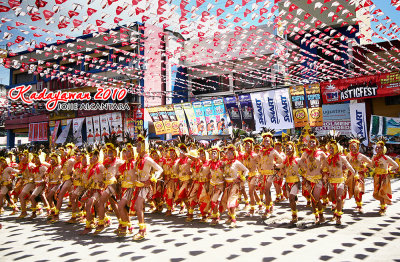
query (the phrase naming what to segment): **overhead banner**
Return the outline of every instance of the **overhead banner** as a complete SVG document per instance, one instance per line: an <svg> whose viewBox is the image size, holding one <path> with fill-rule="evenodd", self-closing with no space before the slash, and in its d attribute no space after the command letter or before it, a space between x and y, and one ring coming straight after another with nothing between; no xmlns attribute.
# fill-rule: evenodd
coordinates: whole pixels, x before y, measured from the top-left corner
<svg viewBox="0 0 400 262"><path fill-rule="evenodd" d="M91 144L95 142L94 136L93 119L92 117L86 117L86 127L87 141L90 145Z"/></svg>
<svg viewBox="0 0 400 262"><path fill-rule="evenodd" d="M322 126L323 124L322 100L320 92L320 88L319 84L313 84L309 85L305 85L305 87L307 99L308 117L309 121L311 127Z"/></svg>
<svg viewBox="0 0 400 262"><path fill-rule="evenodd" d="M264 100L264 93L262 92L259 92L255 93L251 93L250 95L252 103L253 109L254 107L254 111L255 131L260 132L263 128L267 127L267 123L265 110L264 109L265 105Z"/></svg>
<svg viewBox="0 0 400 262"><path fill-rule="evenodd" d="M370 139L373 140L378 137L383 135L387 139L386 143L391 144L400 144L400 118L388 117L373 115L371 116L370 131Z"/></svg>
<svg viewBox="0 0 400 262"><path fill-rule="evenodd" d="M294 123L292 111L292 107L290 101L290 99L289 88L285 88L283 89L279 89L275 90L275 104L277 107L276 111L279 119L280 119L279 129L289 129L294 128Z"/></svg>
<svg viewBox="0 0 400 262"><path fill-rule="evenodd" d="M230 121L228 116L226 113L224 103L224 99L221 98L213 100L214 112L215 117L216 121L216 127L217 135L228 135L229 133L229 129L228 129Z"/></svg>
<svg viewBox="0 0 400 262"><path fill-rule="evenodd" d="M210 100L204 100L206 101L202 101L204 113L206 121L207 136L208 135L216 135L218 134L216 128L216 120L214 110L213 102Z"/></svg>
<svg viewBox="0 0 400 262"><path fill-rule="evenodd" d="M101 135L101 139L104 143L104 139L105 137L110 135L109 125L108 120L109 122L109 115L107 114L102 114L104 115L100 115L100 125Z"/></svg>
<svg viewBox="0 0 400 262"><path fill-rule="evenodd" d="M364 146L368 146L368 136L367 132L366 115L365 103L351 103L350 106L351 127L351 131L354 136L366 138L363 142Z"/></svg>
<svg viewBox="0 0 400 262"><path fill-rule="evenodd" d="M321 136L326 135L332 130L338 131L342 135L350 136L352 134L351 127L350 109L349 104L344 104L322 105L323 117L324 121L323 122L323 126L320 127L316 127L316 135Z"/></svg>
<svg viewBox="0 0 400 262"><path fill-rule="evenodd" d="M400 73L395 72L393 73L388 73L366 76L336 80L329 82L324 82L320 83L323 100L324 103L339 103L345 101L357 99L363 99L376 97L393 96L400 94Z"/></svg>
<svg viewBox="0 0 400 262"><path fill-rule="evenodd" d="M94 116L92 117L93 121L94 136L95 142L100 142L101 140L101 133L100 120L100 116Z"/></svg>
<svg viewBox="0 0 400 262"><path fill-rule="evenodd" d="M241 129L242 127L242 120L238 104L236 97L232 96L233 97L225 97L224 100L225 106L232 124L233 128L237 128Z"/></svg>
<svg viewBox="0 0 400 262"><path fill-rule="evenodd" d="M117 141L122 142L123 140L123 132L122 119L121 112L113 112L115 113L110 113L108 114L112 116L108 118L111 119L110 126L111 134L115 134L117 137Z"/></svg>
<svg viewBox="0 0 400 262"><path fill-rule="evenodd" d="M199 101L195 102L193 102L192 105L196 119L196 126L197 134L195 135L199 135L206 136L207 134L207 124L204 110L203 103Z"/></svg>
<svg viewBox="0 0 400 262"><path fill-rule="evenodd" d="M39 141L39 125L38 123L34 123L33 126L33 131L34 129L32 141Z"/></svg>
<svg viewBox="0 0 400 262"><path fill-rule="evenodd" d="M241 94L243 95L239 95L239 101L241 112L241 113L243 120L242 125L242 129L246 131L251 131L256 129L255 124L255 122L253 116L253 111L252 100L250 94Z"/></svg>
<svg viewBox="0 0 400 262"><path fill-rule="evenodd" d="M185 113L183 109L182 104L173 104L174 108L177 119L179 123L179 133L183 135L188 135L189 133L186 121Z"/></svg>
<svg viewBox="0 0 400 262"><path fill-rule="evenodd" d="M293 115L294 123L295 127L303 127L307 125L308 123L308 115L306 107L305 98L304 85L299 85L301 86L291 86L290 89L291 98L293 110Z"/></svg>
<svg viewBox="0 0 400 262"><path fill-rule="evenodd" d="M56 120L58 121L55 121L55 125L53 130L51 134L52 138L52 142L53 146L56 140L58 131L61 121L60 120Z"/></svg>
<svg viewBox="0 0 400 262"><path fill-rule="evenodd" d="M173 105L166 105L165 108L166 108L166 112L169 118L171 125L171 134L174 135L179 135L180 133L179 126L179 122L176 116Z"/></svg>
<svg viewBox="0 0 400 262"><path fill-rule="evenodd" d="M67 119L67 123L65 127L62 131L58 138L57 137L56 144L61 144L65 143L66 140L68 136L70 129L72 121L72 119Z"/></svg>
<svg viewBox="0 0 400 262"><path fill-rule="evenodd" d="M172 133L172 124L168 115L166 106L159 106L158 109L158 113L163 123L165 130L165 134L169 134Z"/></svg>
<svg viewBox="0 0 400 262"><path fill-rule="evenodd" d="M161 117L158 113L158 107L149 107L151 108L147 108L147 110L153 122L156 134L157 135L165 134L166 133L164 125Z"/></svg>
<svg viewBox="0 0 400 262"><path fill-rule="evenodd" d="M190 133L190 135L197 135L198 133L197 125L197 121L195 113L191 103L183 103L182 106L186 115L187 119L189 123Z"/></svg>
<svg viewBox="0 0 400 262"><path fill-rule="evenodd" d="M73 119L73 136L76 141L76 146L80 146L83 144L82 133L82 129L83 123L85 119L86 118L77 118Z"/></svg>
<svg viewBox="0 0 400 262"><path fill-rule="evenodd" d="M135 133L133 137L135 137L143 130L144 118L144 108L136 108L134 113L135 129Z"/></svg>

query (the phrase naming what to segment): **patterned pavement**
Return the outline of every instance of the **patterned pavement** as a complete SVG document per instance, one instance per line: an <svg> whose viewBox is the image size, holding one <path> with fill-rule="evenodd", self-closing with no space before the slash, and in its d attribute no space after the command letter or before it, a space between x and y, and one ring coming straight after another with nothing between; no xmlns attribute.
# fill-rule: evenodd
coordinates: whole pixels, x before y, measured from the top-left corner
<svg viewBox="0 0 400 262"><path fill-rule="evenodd" d="M215 227L199 223L198 219L188 223L182 215L174 215L167 218L159 214L146 214L146 221L148 225L148 237L140 242L132 242L131 237L117 238L112 231L117 227L117 221L113 216L113 225L100 235L79 236L78 231L83 229L84 225L72 225L61 222L49 226L43 214L34 220L16 220L16 216L8 216L11 210L7 210L0 218L3 227L0 231L0 261L121 261L235 261L318 261L400 261L400 222L400 179L392 179L393 205L389 206L387 216L381 217L378 213L379 202L372 198L372 179L366 179L366 192L364 199L364 214L353 213L355 205L354 200L346 200L343 218L343 225L337 226L332 222L327 222L322 225L314 226L311 211L305 207L305 199L300 196L299 207L299 223L294 227L289 226L291 215L287 201L275 206L274 215L264 222L259 216L250 218L244 217L244 211L239 211L237 228L231 229L222 223ZM66 221L71 213L61 211L61 220ZM326 217L331 218L332 212L328 209Z"/></svg>

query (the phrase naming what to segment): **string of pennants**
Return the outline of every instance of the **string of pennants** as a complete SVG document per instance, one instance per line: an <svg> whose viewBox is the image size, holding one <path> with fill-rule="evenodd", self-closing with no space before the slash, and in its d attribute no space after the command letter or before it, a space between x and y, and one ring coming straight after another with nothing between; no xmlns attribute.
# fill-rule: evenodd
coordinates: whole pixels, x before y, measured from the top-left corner
<svg viewBox="0 0 400 262"><path fill-rule="evenodd" d="M133 47L154 39L150 38L143 40L140 32L130 30L133 18L144 23L139 29L145 31L148 25L154 25L179 33L184 37L177 42L185 42L189 38L197 41L191 48L183 49L181 45L174 49L169 49L165 56L192 63L199 62L207 69L201 69L177 63L172 65L185 66L190 71L184 74L191 78L199 78L196 74L190 72L199 71L203 74L213 75L212 67L230 73L233 67L246 68L245 72L237 71L235 76L229 76L236 81L251 84L259 80L273 80L281 84L300 84L305 80L312 82L320 82L342 77L354 77L374 73L384 73L399 69L398 49L392 45L389 51L377 42L376 46L385 54L375 52L367 47L358 45L356 40L345 35L325 24L319 19L289 0L262 1L258 0L226 1L207 3L203 0L191 1L137 1L89 0L87 6L68 0L55 0L55 4L48 1L37 0L32 5L17 0L0 3L0 12L5 15L1 20L2 41L10 48L25 49L54 58L63 57L78 64L83 63L102 70L140 79L146 75L145 69L136 69L116 63L110 63L82 54L100 48L114 51L111 57L120 61L135 60L139 63L147 63L151 57L113 47L115 43ZM374 37L384 40L399 39L400 27L395 23L369 0L355 1L348 1L348 5L353 5L356 11L371 16L372 22L377 23L374 29L357 19L356 15L338 1L326 0L307 0L308 5L347 29L347 34L355 34L355 38L362 39L366 38L355 26L366 29ZM3 58L2 63L6 67L91 86L104 85L129 88L135 94L151 94L151 90L145 90L139 85L126 82L61 66L57 64L22 56L18 61L13 59L14 52L8 52L8 58ZM321 50L324 55L314 54L304 49L298 51L296 45L257 26L265 22L276 30L283 26L283 34L294 38L307 46ZM95 36L101 37L106 44L100 44L58 32L63 29L86 34L91 33ZM368 64L347 51L346 41L358 46L373 56L369 57L357 50L358 54L364 57ZM277 63L288 66L286 74L264 71ZM239 53L253 58L261 63L254 63L231 55L231 50L240 50ZM59 45L66 39L77 40L76 44L68 43L59 48L55 46L47 47L47 43L56 40ZM151 47L159 53L165 41L161 39L159 44ZM342 65L330 62L325 56L331 56L334 60L343 61ZM210 47L201 49L200 43L210 41ZM390 3L399 10L400 4L398 0ZM268 56L262 55L266 50L273 51L274 55ZM157 37L162 38L168 34L162 31ZM113 29L122 24L127 24L117 31ZM160 73L151 77L158 77L165 81ZM353 71L348 68L349 64L358 70ZM233 32L233 37L227 38L228 32ZM161 96L172 95L164 91ZM211 88L211 85L203 85L202 88ZM194 82L185 79L185 84ZM48 29L56 26L57 31ZM297 18L304 15L304 19Z"/></svg>

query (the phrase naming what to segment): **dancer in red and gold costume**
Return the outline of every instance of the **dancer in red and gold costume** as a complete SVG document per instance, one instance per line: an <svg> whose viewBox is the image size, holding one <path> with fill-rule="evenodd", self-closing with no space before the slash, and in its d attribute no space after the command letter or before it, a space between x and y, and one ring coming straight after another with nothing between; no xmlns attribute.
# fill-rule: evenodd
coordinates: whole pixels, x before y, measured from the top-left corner
<svg viewBox="0 0 400 262"><path fill-rule="evenodd" d="M380 201L380 208L379 212L382 216L386 214L387 206L391 204L392 194L390 179L390 172L397 173L399 166L390 156L385 155L387 151L384 139L381 139L376 142L375 151L376 152L372 159L372 164L375 169L374 172L374 188L373 197Z"/></svg>
<svg viewBox="0 0 400 262"><path fill-rule="evenodd" d="M354 196L356 203L356 211L363 213L362 206L362 197L365 192L365 184L364 180L367 172L367 166L371 166L372 162L370 158L359 152L359 149L361 141L357 138L354 138L349 141L349 148L350 152L347 155L347 159L353 168L356 173L350 173L346 181L346 185L348 186L348 190L349 198L352 198Z"/></svg>
<svg viewBox="0 0 400 262"><path fill-rule="evenodd" d="M200 222L207 222L207 214L209 206L210 198L208 194L210 175L210 171L209 162L207 158L206 152L202 144L198 150L198 157L193 161L192 166L192 177L193 181L192 186L189 192L189 201L190 205L189 212L188 216L186 220L189 222L193 220L193 214L195 206L199 204L199 208L202 218ZM191 154L191 152L188 153Z"/></svg>
<svg viewBox="0 0 400 262"><path fill-rule="evenodd" d="M104 178L104 184L105 188L101 193L98 206L98 224L96 229L95 234L97 234L104 230L104 228L111 224L111 219L105 215L106 209L106 204L110 201L111 206L118 220L120 218L119 215L117 203L117 180L119 176L119 168L123 163L123 161L117 157L117 149L113 143L107 143L105 146L106 159L102 162L105 169Z"/></svg>
<svg viewBox="0 0 400 262"><path fill-rule="evenodd" d="M247 178L248 186L249 190L250 204L250 209L246 216L253 216L255 211L255 205L258 204L262 208L262 202L261 202L256 190L259 178L258 166L258 162L259 158L258 154L253 151L254 142L254 138L250 137L243 138L244 153L242 157L242 162L249 171Z"/></svg>
<svg viewBox="0 0 400 262"><path fill-rule="evenodd" d="M47 200L49 204L49 208L47 211L47 215L48 215L47 219L50 220L53 218L52 213L54 213L55 208L55 204L53 203L56 203L55 198L57 191L61 182L61 167L59 164L59 158L57 154L55 153L51 153L50 156L50 161L49 159L50 166L47 171L48 177L48 184L46 196Z"/></svg>
<svg viewBox="0 0 400 262"><path fill-rule="evenodd" d="M176 162L180 159L178 159L175 147L171 146L168 148L169 156L166 160L164 167L164 175L166 180L165 183L164 197L167 207L167 209L166 216L170 216L172 213L176 197L176 193L178 192L179 185L179 181L178 174L176 168Z"/></svg>
<svg viewBox="0 0 400 262"><path fill-rule="evenodd" d="M262 134L263 142L263 148L260 153L260 157L258 163L258 169L260 173L261 177L260 176L261 182L261 191L264 192L266 209L262 217L265 219L271 216L273 209L273 205L270 188L275 178L275 169L276 165L282 163L282 158L280 154L273 148L273 132L265 132Z"/></svg>
<svg viewBox="0 0 400 262"><path fill-rule="evenodd" d="M312 200L312 209L315 216L315 223L319 224L325 222L325 219L323 215L323 208L321 200L320 202L321 195L325 194L324 190L324 185L322 179L322 169L325 164L327 157L325 153L318 149L318 141L315 134L309 135L308 146L304 151L301 157L301 166L304 171L303 187L303 191L306 197L310 197Z"/></svg>
<svg viewBox="0 0 400 262"><path fill-rule="evenodd" d="M51 222L57 222L59 219L59 214L63 201L65 195L71 188L73 184L72 179L74 168L76 162L74 154L75 145L71 143L66 145L66 149L62 148L59 149L60 151L62 174L62 184L59 192L57 198L58 198L56 207Z"/></svg>
<svg viewBox="0 0 400 262"><path fill-rule="evenodd" d="M79 207L80 199L86 190L85 186L88 182L87 171L88 167L87 152L77 149L76 154L76 163L74 164L73 183L74 189L71 194L71 203L72 215L71 219L66 222L72 224L76 223L83 218L83 211L79 211Z"/></svg>
<svg viewBox="0 0 400 262"><path fill-rule="evenodd" d="M20 173L22 177L22 191L19 193L18 198L20 202L21 206L21 213L19 217L17 218L25 218L27 215L26 205L26 201L34 188L35 188L34 177L32 172L30 171L36 166L28 160L30 155L26 149L20 156L20 161L18 169L20 170Z"/></svg>
<svg viewBox="0 0 400 262"><path fill-rule="evenodd" d="M355 171L342 153L342 149L337 140L334 133L327 145L328 155L326 164L327 168L329 187L329 194L331 201L336 201L336 207L334 213L333 220L336 220L336 224L339 225L341 224L342 211L343 207L343 201L346 195L344 189L345 191L345 184L344 169L346 168L352 173L356 172Z"/></svg>
<svg viewBox="0 0 400 262"><path fill-rule="evenodd" d="M32 161L35 165L35 166L31 171L34 177L35 187L30 197L32 213L31 218L35 218L37 216L37 212L41 212L37 205L38 200L43 200L41 201L45 204L45 208L48 209L49 205L46 198L44 194L45 193L46 185L46 175L48 168L50 164L44 162L43 164L41 161L39 155L35 154L34 153Z"/></svg>
<svg viewBox="0 0 400 262"><path fill-rule="evenodd" d="M6 159L4 157L0 157L0 209L0 213L2 213L3 209L3 204L4 198L8 198L10 203L16 213L17 209L17 208L13 200L10 196L9 194L12 190L13 176L19 172L19 170L12 167L13 166L8 166Z"/></svg>
<svg viewBox="0 0 400 262"><path fill-rule="evenodd" d="M298 211L296 206L297 196L301 187L300 176L299 172L301 159L296 156L296 147L293 141L288 141L285 145L285 152L286 154L283 163L278 165L279 168L282 168L281 171L282 176L285 178L285 183L283 188L283 192L287 199L288 197L292 214L292 218L291 223L293 224L298 221Z"/></svg>
<svg viewBox="0 0 400 262"><path fill-rule="evenodd" d="M284 196L282 188L283 182L283 180L280 170L276 170L276 173L275 178L273 182L276 193L276 197L275 204L284 200ZM276 140L274 144L274 147L275 149L281 157L283 160L285 157L285 153L283 152L282 143L280 140Z"/></svg>
<svg viewBox="0 0 400 262"><path fill-rule="evenodd" d="M80 234L87 234L95 227L94 214L94 209L97 208L98 210L98 202L100 198L103 186L104 177L105 171L105 167L99 161L99 157L100 153L98 149L94 149L90 154L90 164L87 170L87 179L88 183L85 187L88 189L83 196L81 201L85 202L86 218L86 224L85 229Z"/></svg>
<svg viewBox="0 0 400 262"><path fill-rule="evenodd" d="M138 154L138 157L136 161L136 193L135 208L139 225L139 232L134 235L133 240L137 241L145 238L146 234L146 225L144 219L144 203L146 199L150 198L152 194L151 181L157 182L163 171L162 169L152 158L147 155L145 147L145 136L139 134L137 141L136 149ZM154 177L151 176L153 172ZM151 171L154 170L154 172Z"/></svg>
<svg viewBox="0 0 400 262"><path fill-rule="evenodd" d="M132 227L130 219L129 214L130 207L134 193L135 187L135 181L136 163L134 160L134 153L132 144L128 143L122 151L124 162L119 168L121 185L121 198L118 204L118 208L120 216L119 227L116 233L120 236L126 236L127 232L132 233Z"/></svg>
<svg viewBox="0 0 400 262"><path fill-rule="evenodd" d="M210 150L211 159L209 163L210 169L210 177L211 175L210 184L210 202L212 214L212 218L211 225L217 225L220 218L220 214L218 210L218 206L220 202L220 198L224 190L224 177L222 161L219 158L220 150L218 146L213 146Z"/></svg>
<svg viewBox="0 0 400 262"><path fill-rule="evenodd" d="M229 217L225 223L232 227L236 227L236 209L238 205L238 201L240 190L240 183L245 180L248 175L249 171L237 158L237 154L235 145L231 144L226 147L226 156L227 160L223 164L223 168L225 183L224 193L223 194L220 205L220 211L221 215L227 208Z"/></svg>

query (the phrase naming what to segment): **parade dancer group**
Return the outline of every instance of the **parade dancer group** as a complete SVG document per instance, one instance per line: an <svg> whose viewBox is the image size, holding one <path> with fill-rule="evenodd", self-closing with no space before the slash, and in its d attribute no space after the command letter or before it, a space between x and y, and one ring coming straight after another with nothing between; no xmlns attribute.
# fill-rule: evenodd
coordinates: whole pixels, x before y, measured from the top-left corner
<svg viewBox="0 0 400 262"><path fill-rule="evenodd" d="M315 224L325 223L324 210L329 202L332 206L333 219L339 226L342 222L344 198L355 198L357 212L362 212L362 198L365 191L364 180L369 169L373 170L374 188L373 197L380 202L379 214L384 215L392 197L390 182L391 174L398 171L399 165L386 154L384 139L376 141L375 154L371 159L359 152L361 140L356 138L348 139L348 150L344 151L339 134L334 132L320 139L306 129L300 139L284 135L278 142L271 130L264 130L260 135L246 134L240 136L236 131L231 139L207 142L194 140L188 136L179 136L176 140L146 143L146 134L141 134L135 140L120 144L110 136L104 145L77 147L70 143L47 153L15 150L0 158L0 207L3 214L5 204L12 209L12 215L19 214L18 219L28 219L28 205L32 212L29 218L35 220L44 210L49 223L59 222L63 203L69 202L72 214L67 223L84 223L85 227L79 234L98 234L111 225L111 219L107 214L113 212L120 223L114 232L120 237L133 232L131 217L136 216L139 230L132 238L136 241L146 237L145 209L146 203L150 206L150 212L162 213L166 208L165 215L170 216L177 210L182 214L186 213L186 222L196 221L196 213L200 218L199 222L217 225L226 211L227 217L225 223L234 228L237 223L236 213L241 199L245 204L246 217L260 216L264 221L273 215L274 204L288 199L292 218L290 223L295 224L298 220L297 202L301 191L315 216ZM277 198L273 201L271 191L275 188Z"/></svg>

